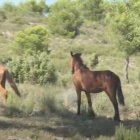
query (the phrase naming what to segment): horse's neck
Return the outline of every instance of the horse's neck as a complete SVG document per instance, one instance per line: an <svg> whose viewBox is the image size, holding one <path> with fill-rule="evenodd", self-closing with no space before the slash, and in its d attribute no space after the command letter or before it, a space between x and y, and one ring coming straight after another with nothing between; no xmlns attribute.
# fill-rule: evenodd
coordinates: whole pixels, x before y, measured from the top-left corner
<svg viewBox="0 0 140 140"><path fill-rule="evenodd" d="M84 71L89 70L86 66L82 64L82 65L78 63L77 62L74 68L74 72L75 71L79 70L77 71L81 70L79 71Z"/></svg>

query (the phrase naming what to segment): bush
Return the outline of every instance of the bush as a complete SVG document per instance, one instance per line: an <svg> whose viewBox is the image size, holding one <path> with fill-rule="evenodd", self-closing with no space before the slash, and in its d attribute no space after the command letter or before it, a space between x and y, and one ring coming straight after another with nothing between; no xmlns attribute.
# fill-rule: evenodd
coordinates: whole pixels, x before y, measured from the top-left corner
<svg viewBox="0 0 140 140"><path fill-rule="evenodd" d="M12 72L14 77L18 83L28 82L28 83L44 85L47 83L55 83L57 79L56 73L54 67L51 62L50 60L47 52L44 52L40 53L35 53L32 55L25 55L21 58L15 58L8 62L8 64L7 64L9 68Z"/></svg>
<svg viewBox="0 0 140 140"><path fill-rule="evenodd" d="M72 38L74 37L78 34L80 25L82 24L82 19L80 15L80 13L76 6L76 2L72 1L62 0L60 0L57 2L51 7L51 11L48 17L48 24L50 29L52 33L61 35L66 36Z"/></svg>
<svg viewBox="0 0 140 140"><path fill-rule="evenodd" d="M19 54L21 55L26 53L29 54L35 53L39 51L43 51L48 49L48 34L47 30L44 26L38 25L37 26L29 27L22 31L18 32L18 33L13 43L13 48L15 48L15 49L18 53Z"/></svg>
<svg viewBox="0 0 140 140"><path fill-rule="evenodd" d="M6 11L7 12L12 12L17 10L16 4L15 6L12 2L6 2L2 5L2 9Z"/></svg>
<svg viewBox="0 0 140 140"><path fill-rule="evenodd" d="M85 1L80 1L81 5L81 10L84 17L84 19L92 20L96 21L100 21L100 20L104 19L105 14L104 5L104 1L102 0L87 0Z"/></svg>
<svg viewBox="0 0 140 140"><path fill-rule="evenodd" d="M22 9L22 11L29 12L39 13L40 15L44 15L43 14L48 12L49 10L49 8L46 4L45 0L40 0L38 1L34 0L30 0L28 1L27 1L23 3L22 2L19 6L20 9Z"/></svg>
<svg viewBox="0 0 140 140"><path fill-rule="evenodd" d="M140 132L138 131L134 128L132 128L129 130L123 127L123 125L119 126L121 127L117 127L115 135L115 139L118 140L139 140L140 136Z"/></svg>

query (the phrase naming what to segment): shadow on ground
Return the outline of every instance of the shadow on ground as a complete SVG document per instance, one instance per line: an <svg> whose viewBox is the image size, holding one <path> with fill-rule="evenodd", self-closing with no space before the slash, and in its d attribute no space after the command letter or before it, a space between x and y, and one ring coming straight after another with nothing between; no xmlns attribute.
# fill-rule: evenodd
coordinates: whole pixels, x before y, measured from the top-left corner
<svg viewBox="0 0 140 140"><path fill-rule="evenodd" d="M77 116L74 114L68 114L64 117L63 115L62 120L62 125L58 125L53 127L46 127L42 129L51 133L53 133L56 135L65 137L69 137L73 136L77 134L81 135L83 137L99 137L100 135L109 137L114 136L116 127L120 125L125 125L123 126L129 129L130 129L134 127L140 130L140 120L125 120L119 123L120 122L113 121L113 120L108 118L104 116L98 116L95 118L84 116L86 115L81 116Z"/></svg>
<svg viewBox="0 0 140 140"><path fill-rule="evenodd" d="M17 117L9 118L9 120L4 120L0 119L0 128L1 130L10 129L8 130L15 128L13 129L24 130L30 130L34 129L38 131L42 131L50 133L53 135L60 137L71 137L78 134L83 137L97 137L101 135L104 136L111 137L109 136L114 136L115 132L115 128L121 124L123 124L126 128L130 129L134 127L138 129L139 131L140 127L140 120L125 120L120 123L114 121L104 116L97 116L96 118L88 117L87 118L87 114L83 114L79 116L78 116L72 112L66 110L62 112L60 111L52 112L47 114L41 115L27 116L21 117L23 118Z"/></svg>

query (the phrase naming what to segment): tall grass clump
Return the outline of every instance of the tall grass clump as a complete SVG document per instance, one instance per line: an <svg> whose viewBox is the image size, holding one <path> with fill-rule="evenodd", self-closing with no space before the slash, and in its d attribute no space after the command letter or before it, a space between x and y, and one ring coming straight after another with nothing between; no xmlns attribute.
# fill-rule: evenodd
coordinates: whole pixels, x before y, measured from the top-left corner
<svg viewBox="0 0 140 140"><path fill-rule="evenodd" d="M16 116L20 114L22 113L20 112L22 112L20 107L19 106L21 102L21 99L18 99L18 97L16 97L16 94L15 96L13 92L9 92L8 96L7 105L4 109L3 111L4 115L9 116Z"/></svg>
<svg viewBox="0 0 140 140"><path fill-rule="evenodd" d="M26 115L30 114L33 110L36 102L36 93L35 95L34 90L27 85L26 86L26 87L23 91L20 87L21 94L21 98L19 98L11 91L9 91L7 105L4 110L4 114L8 116L15 116L22 115Z"/></svg>
<svg viewBox="0 0 140 140"><path fill-rule="evenodd" d="M58 97L54 95L56 94L54 94L50 92L51 93L45 94L40 98L40 109L45 113L49 112L50 113L57 113L62 110L62 107L63 105L61 101L56 98Z"/></svg>
<svg viewBox="0 0 140 140"><path fill-rule="evenodd" d="M66 88L67 86L68 88L71 83L71 74L69 73L64 74L60 73L58 75L58 85L59 85Z"/></svg>
<svg viewBox="0 0 140 140"><path fill-rule="evenodd" d="M21 93L21 98L18 98L13 92L9 92L8 101L7 105L4 111L4 114L8 116L25 115L38 114L42 115L43 113L44 115L47 113L57 113L55 114L61 113L65 110L64 101L63 97L62 99L62 93L61 95L62 89L59 87L58 87L51 85L47 85L46 87L42 87L38 85L37 84L35 88L34 85L24 84L23 84L19 86Z"/></svg>
<svg viewBox="0 0 140 140"><path fill-rule="evenodd" d="M116 128L115 139L118 140L139 140L140 138L140 131L139 131L135 128L127 129L122 125L120 125L120 126Z"/></svg>

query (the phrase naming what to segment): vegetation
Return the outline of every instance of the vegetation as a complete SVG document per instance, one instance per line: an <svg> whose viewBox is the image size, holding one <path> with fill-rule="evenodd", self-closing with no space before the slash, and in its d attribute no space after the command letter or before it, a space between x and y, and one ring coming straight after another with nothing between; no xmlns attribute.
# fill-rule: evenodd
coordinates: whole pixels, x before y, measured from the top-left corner
<svg viewBox="0 0 140 140"><path fill-rule="evenodd" d="M136 139L134 140L139 140L140 134L137 130L136 128L133 128L129 130L125 129L123 125L121 125L121 126L117 128L115 136L116 140L129 140L127 139L131 140Z"/></svg>
<svg viewBox="0 0 140 140"><path fill-rule="evenodd" d="M7 106L2 107L2 98L0 98L0 135L1 139L16 139L39 140L50 139L83 140L87 139L106 140L120 140L135 139L139 138L140 126L140 85L140 64L139 66L140 59L139 55L140 51L140 37L139 33L140 27L140 10L139 8L140 4L139 0L129 0L127 3L118 1L88 0L58 0L52 5L46 5L45 0L29 0L29 1L15 5L13 3L7 2L0 6L0 51L2 52L0 56L0 62L6 66L11 72L17 83L22 95L21 98L16 97L11 89L6 85L9 93ZM73 85L72 80L71 70L69 65L70 61L70 51L81 52L84 62L90 69L99 70L109 69L116 73L120 77L124 94L126 104L125 108L120 108L120 112L122 124L115 122L110 119L114 112L111 103L106 95L103 93L92 95L93 105L97 117L94 119L87 115L87 102L84 92L82 95L81 116L77 117L76 112L77 106L76 101L77 99ZM124 59L127 61L125 68L127 73L124 74ZM130 82L126 83L125 75ZM128 65L129 67L129 78L128 75Z"/></svg>
<svg viewBox="0 0 140 140"><path fill-rule="evenodd" d="M57 0L59 1L55 3L51 8L50 13L48 17L48 24L50 29L53 34L57 34L66 36L71 38L77 36L79 32L79 28L82 23L82 21L81 17L80 12L77 8L77 5L75 1L69 0L70 1L64 0Z"/></svg>
<svg viewBox="0 0 140 140"><path fill-rule="evenodd" d="M39 51L41 52L43 51L47 51L48 41L47 43L48 39L48 35L47 30L45 27L38 25L37 26L33 26L25 29L25 30L18 32L17 37L16 35L15 39L13 43L13 47L17 50L17 52L21 55L25 53L26 54L31 54L35 53Z"/></svg>
<svg viewBox="0 0 140 140"><path fill-rule="evenodd" d="M23 2L20 6L21 10L26 11L24 12L29 12L40 13L38 14L42 15L48 12L49 11L49 7L46 5L45 0L41 0L37 1L33 0L29 0L31 1L28 1L24 3Z"/></svg>
<svg viewBox="0 0 140 140"><path fill-rule="evenodd" d="M93 0L95 1L90 0L82 1L84 0L79 0L79 3L81 3L81 10L85 20L86 19L97 21L103 20L105 15L104 14L105 10L104 7L103 0Z"/></svg>
<svg viewBox="0 0 140 140"><path fill-rule="evenodd" d="M135 4L137 5L139 5L139 3L137 0L134 4L131 0L130 3L121 3L116 7L117 11L115 15L115 16L111 17L113 18L114 27L116 28L116 31L120 36L118 40L118 45L120 50L124 52L125 58L127 63L126 66L126 76L127 82L129 82L128 73L129 57L136 54L136 53L140 51L140 42L139 44L140 37L139 33L140 27L139 28L140 22L139 18L140 14L138 10L137 12L135 5Z"/></svg>

